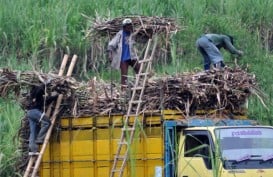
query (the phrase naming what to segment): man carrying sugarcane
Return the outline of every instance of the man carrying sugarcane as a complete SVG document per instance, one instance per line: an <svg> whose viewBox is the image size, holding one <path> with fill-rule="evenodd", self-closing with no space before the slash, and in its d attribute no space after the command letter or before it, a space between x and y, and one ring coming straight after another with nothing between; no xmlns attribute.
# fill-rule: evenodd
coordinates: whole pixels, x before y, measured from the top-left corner
<svg viewBox="0 0 273 177"><path fill-rule="evenodd" d="M129 18L127 18L122 21L122 30L119 31L109 43L108 46L108 56L111 62L111 66L116 69L120 69L121 73L121 89L124 90L127 86L127 80L128 68L129 66L133 67L135 73L137 74L139 71L140 66L138 62L138 57L135 50L133 46L135 42L133 38L134 37L132 20Z"/></svg>
<svg viewBox="0 0 273 177"><path fill-rule="evenodd" d="M58 95L52 96L47 96L46 89L47 84L42 84L40 85L33 85L30 92L30 101L27 112L26 116L27 116L29 123L30 130L29 141L29 155L34 155L38 154L38 144L43 144L47 131L50 127L51 123L50 119L45 115L45 107L51 103L53 101L57 99ZM40 130L39 129L39 125L40 127L41 125Z"/></svg>
<svg viewBox="0 0 273 177"><path fill-rule="evenodd" d="M242 56L243 54L242 50L237 50L233 45L233 37L229 35L215 34L205 34L200 37L196 42L196 46L201 54L202 54L204 62L204 70L206 71L210 69L211 62L213 64L215 68L221 68L225 67L222 54L221 55L220 49L223 48L227 50L232 54L237 54L238 56Z"/></svg>

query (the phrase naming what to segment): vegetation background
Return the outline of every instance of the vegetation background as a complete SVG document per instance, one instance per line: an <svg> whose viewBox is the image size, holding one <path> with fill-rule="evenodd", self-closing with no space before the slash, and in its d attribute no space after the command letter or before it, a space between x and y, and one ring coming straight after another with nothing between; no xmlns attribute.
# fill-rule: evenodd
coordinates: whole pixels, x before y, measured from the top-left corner
<svg viewBox="0 0 273 177"><path fill-rule="evenodd" d="M171 54L168 63L161 62L155 63L155 71L159 74L170 74L198 70L202 70L202 59L195 47L195 41L201 34L207 32L231 34L235 37L235 46L244 51L245 55L236 61L241 67L248 68L249 72L255 74L260 88L265 94L266 109L256 97L249 100L248 114L249 118L256 119L263 123L272 125L272 115L273 110L272 103L273 84L272 75L273 57L272 53L273 47L273 22L273 0L168 0L113 0L109 1L105 0L98 1L94 0L26 0L22 1L14 0L0 0L0 68L8 67L14 70L37 70L45 72L58 68L63 54L77 54L79 59L77 65L75 76L81 79L87 79L92 76L96 76L106 80L110 78L110 70L103 50L100 55L92 56L92 42L85 36L87 31L92 25L92 20L96 17L113 19L112 18L130 15L158 16L175 18L183 29L170 38ZM0 106L0 177L16 176L14 162L20 153L17 149L18 145L17 133L20 126L20 120L24 113L20 108L12 94L9 98L1 98ZM228 65L233 66L235 59L223 50L225 61ZM114 79L118 80L118 73L114 73ZM91 66L96 61L96 68Z"/></svg>

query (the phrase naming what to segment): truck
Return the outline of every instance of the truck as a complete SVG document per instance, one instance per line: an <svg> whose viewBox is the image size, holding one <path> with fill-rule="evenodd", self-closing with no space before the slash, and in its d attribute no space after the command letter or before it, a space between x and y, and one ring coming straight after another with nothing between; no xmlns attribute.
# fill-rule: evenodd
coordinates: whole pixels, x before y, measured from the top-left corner
<svg viewBox="0 0 273 177"><path fill-rule="evenodd" d="M138 117L139 121L139 127L136 131L133 143L130 146L130 153L123 174L124 177L271 177L273 173L273 127L260 125L255 121L247 119L245 115L236 115L231 118L225 118L220 115L213 115L214 118L198 114L194 117L186 118L184 114L178 111L170 110L145 112ZM54 132L42 160L39 172L39 177L108 177L110 175L118 145L122 128L124 123L124 115L118 114L111 114L107 115L83 116L75 118L71 117L64 117L59 120L57 128ZM133 124L135 117L133 117L128 121Z"/></svg>

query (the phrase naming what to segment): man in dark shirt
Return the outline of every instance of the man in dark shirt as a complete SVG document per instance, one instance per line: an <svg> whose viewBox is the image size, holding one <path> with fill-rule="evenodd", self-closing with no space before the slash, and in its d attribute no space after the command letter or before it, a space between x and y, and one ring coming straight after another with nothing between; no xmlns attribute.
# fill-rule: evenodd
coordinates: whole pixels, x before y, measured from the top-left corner
<svg viewBox="0 0 273 177"><path fill-rule="evenodd" d="M29 121L30 131L29 142L29 146L30 154L37 153L38 149L38 145L36 144L42 144L46 135L48 129L51 124L51 122L49 118L45 115L45 107L57 98L58 95L54 96L46 96L46 86L47 85L43 84L39 86L33 85L30 94L30 102L31 102L26 115ZM38 133L39 123L41 127Z"/></svg>
<svg viewBox="0 0 273 177"><path fill-rule="evenodd" d="M237 50L233 45L233 37L228 35L216 34L206 34L202 36L196 41L196 45L199 51L202 55L204 60L204 69L209 71L211 63L213 63L214 67L219 68L225 67L225 65L223 61L223 57L220 51L221 48L223 48L230 52L232 54L237 54L238 56L242 56L243 54L242 50Z"/></svg>

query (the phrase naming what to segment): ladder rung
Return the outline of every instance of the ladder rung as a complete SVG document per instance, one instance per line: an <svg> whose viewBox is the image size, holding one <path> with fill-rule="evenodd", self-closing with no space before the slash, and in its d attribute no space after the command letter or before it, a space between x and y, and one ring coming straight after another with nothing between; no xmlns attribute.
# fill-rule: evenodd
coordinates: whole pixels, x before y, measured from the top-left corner
<svg viewBox="0 0 273 177"><path fill-rule="evenodd" d="M118 159L125 159L126 156L124 156L116 155L115 158Z"/></svg>
<svg viewBox="0 0 273 177"><path fill-rule="evenodd" d="M143 76L148 75L148 73L138 73L137 76Z"/></svg>
<svg viewBox="0 0 273 177"><path fill-rule="evenodd" d="M122 128L122 131L134 131L136 129L133 127L125 127L127 128Z"/></svg>
<svg viewBox="0 0 273 177"><path fill-rule="evenodd" d="M128 117L138 117L140 115L138 114L129 114Z"/></svg>
<svg viewBox="0 0 273 177"><path fill-rule="evenodd" d="M139 63L149 62L153 60L151 59L143 59L145 60L140 60Z"/></svg>
<svg viewBox="0 0 273 177"><path fill-rule="evenodd" d="M138 100L134 100L130 101L131 104L135 104L142 103L144 101Z"/></svg>
<svg viewBox="0 0 273 177"><path fill-rule="evenodd" d="M110 171L114 172L120 172L122 170L120 169L114 169Z"/></svg>
<svg viewBox="0 0 273 177"><path fill-rule="evenodd" d="M140 86L141 87L134 87L130 89L132 90L142 90L144 88Z"/></svg>
<svg viewBox="0 0 273 177"><path fill-rule="evenodd" d="M41 154L38 152L29 152L29 154L27 155L32 156L37 156Z"/></svg>
<svg viewBox="0 0 273 177"><path fill-rule="evenodd" d="M118 142L118 144L123 145L128 145L128 142L124 141L120 142Z"/></svg>

